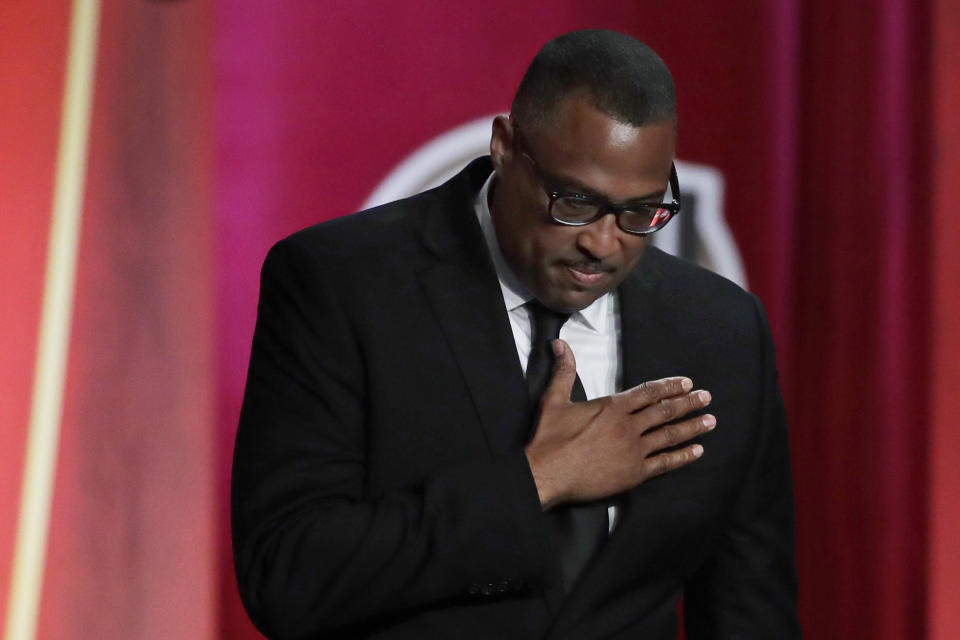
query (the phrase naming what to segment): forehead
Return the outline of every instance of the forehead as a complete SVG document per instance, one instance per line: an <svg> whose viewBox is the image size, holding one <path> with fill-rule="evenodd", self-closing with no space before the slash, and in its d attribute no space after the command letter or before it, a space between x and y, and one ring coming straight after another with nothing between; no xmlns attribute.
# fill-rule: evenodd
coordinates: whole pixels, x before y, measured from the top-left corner
<svg viewBox="0 0 960 640"><path fill-rule="evenodd" d="M544 171L553 179L584 185L615 200L626 200L666 188L675 147L675 124L670 120L637 127L617 120L595 107L584 98L568 98L556 106L542 124L528 133L523 131L524 139L531 147Z"/></svg>

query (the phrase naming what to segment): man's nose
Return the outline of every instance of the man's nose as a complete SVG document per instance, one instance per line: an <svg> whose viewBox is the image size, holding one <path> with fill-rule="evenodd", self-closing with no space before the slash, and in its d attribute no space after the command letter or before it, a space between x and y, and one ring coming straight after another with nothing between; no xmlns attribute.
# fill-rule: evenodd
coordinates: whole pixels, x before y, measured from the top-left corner
<svg viewBox="0 0 960 640"><path fill-rule="evenodd" d="M619 236L621 232L617 224L615 215L611 213L604 216L590 224L581 227L577 240L578 247L597 259L604 259L619 251L620 240Z"/></svg>

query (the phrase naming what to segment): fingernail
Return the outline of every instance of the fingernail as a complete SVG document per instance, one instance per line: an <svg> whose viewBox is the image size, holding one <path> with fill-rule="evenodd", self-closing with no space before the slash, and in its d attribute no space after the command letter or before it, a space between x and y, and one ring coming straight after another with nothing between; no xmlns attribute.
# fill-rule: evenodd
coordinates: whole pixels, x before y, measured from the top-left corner
<svg viewBox="0 0 960 640"><path fill-rule="evenodd" d="M552 342L552 348L555 356L561 356L564 352L564 343L558 339L557 339Z"/></svg>
<svg viewBox="0 0 960 640"><path fill-rule="evenodd" d="M701 402L705 404L711 402L711 396L709 392L703 390L697 392L697 399Z"/></svg>
<svg viewBox="0 0 960 640"><path fill-rule="evenodd" d="M702 446L698 444L697 444L692 447L692 452L695 457L699 457L703 454L703 450L704 451Z"/></svg>
<svg viewBox="0 0 960 640"><path fill-rule="evenodd" d="M692 380L688 378L683 378L681 381L681 385L684 392L687 392L691 390L693 386Z"/></svg>
<svg viewBox="0 0 960 640"><path fill-rule="evenodd" d="M702 417L702 423L708 430L712 430L716 425L716 419L712 414L707 414Z"/></svg>

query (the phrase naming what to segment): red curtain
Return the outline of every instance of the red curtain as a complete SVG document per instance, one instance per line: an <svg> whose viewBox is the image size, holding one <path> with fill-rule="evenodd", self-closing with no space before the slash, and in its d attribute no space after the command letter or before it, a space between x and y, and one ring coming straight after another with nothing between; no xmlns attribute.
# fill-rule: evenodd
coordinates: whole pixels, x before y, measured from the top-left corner
<svg viewBox="0 0 960 640"><path fill-rule="evenodd" d="M212 268L210 229L210 29L209 10L199 3L102 3L76 276L63 405L36 637L124 639L213 637L217 633L213 450ZM33 374L45 266L71 7L60 0L2 4L0 11L0 79L2 86L0 213L3 255L2 393L0 423L3 483L0 583L3 607L8 601Z"/></svg>
<svg viewBox="0 0 960 640"><path fill-rule="evenodd" d="M934 110L934 214L930 228L933 239L933 302L931 387L933 399L932 433L928 446L930 495L928 569L928 626L930 640L952 640L960 635L960 547L960 469L955 454L960 448L960 431L956 426L956 416L960 414L960 329L960 266L960 218L957 213L960 196L960 92L960 77L955 70L960 56L960 5L952 0L937 0L934 24Z"/></svg>
<svg viewBox="0 0 960 640"><path fill-rule="evenodd" d="M50 222L48 214L51 204L67 29L69 10L52 2L37 2L19 6L0 2L0 151L0 321L0 454L0 550L0 614L5 617L13 563L17 520L20 509L20 480L23 469L31 402L32 378L44 286L44 258ZM44 25L42 33L34 25Z"/></svg>
<svg viewBox="0 0 960 640"><path fill-rule="evenodd" d="M214 505L212 458L213 379L210 213L209 63L210 13L201 3L102 3L82 225L60 447L46 559L38 638L203 638L216 630L215 604Z"/></svg>
<svg viewBox="0 0 960 640"><path fill-rule="evenodd" d="M930 78L929 13L924 3L888 0L875 3L804 3L798 84L797 204L794 219L793 330L788 339L795 353L788 389L798 502L798 561L804 590L802 612L812 637L915 638L924 623L926 537L925 460L930 415L927 407L930 307Z"/></svg>

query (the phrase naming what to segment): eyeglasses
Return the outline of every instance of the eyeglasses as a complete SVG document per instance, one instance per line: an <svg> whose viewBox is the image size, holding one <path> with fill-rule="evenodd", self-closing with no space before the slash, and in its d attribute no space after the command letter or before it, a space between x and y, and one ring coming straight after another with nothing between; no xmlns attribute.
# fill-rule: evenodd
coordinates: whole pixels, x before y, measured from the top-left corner
<svg viewBox="0 0 960 640"><path fill-rule="evenodd" d="M561 224L571 226L582 226L590 224L609 213L614 213L619 228L628 233L642 236L650 234L663 228L681 209L679 184L675 166L672 162L669 183L672 196L672 202L646 202L617 205L594 198L584 194L553 189L549 184L540 166L526 150L518 149L521 155L528 160L536 172L539 181L549 199L548 213L553 220ZM515 123L515 140L518 145L522 145L519 128Z"/></svg>

